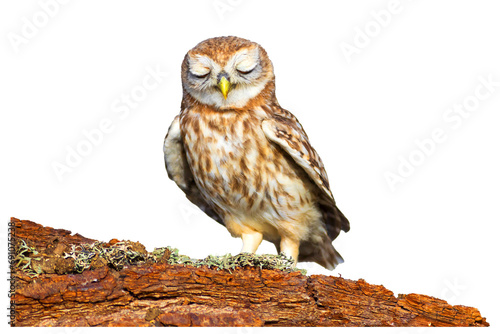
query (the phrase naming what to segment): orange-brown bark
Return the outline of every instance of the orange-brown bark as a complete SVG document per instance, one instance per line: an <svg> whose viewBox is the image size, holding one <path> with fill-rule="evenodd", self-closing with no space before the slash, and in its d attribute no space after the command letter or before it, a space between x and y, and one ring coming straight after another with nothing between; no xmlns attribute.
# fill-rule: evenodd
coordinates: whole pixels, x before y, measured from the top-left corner
<svg viewBox="0 0 500 334"><path fill-rule="evenodd" d="M46 258L48 272L32 278L19 270L13 271L13 277L16 281L16 290L12 300L15 304L15 326L22 326L489 326L476 307L452 306L443 300L423 295L411 294L395 297L392 292L380 285L371 285L362 280L354 281L338 277L319 275L305 276L298 272L288 272L250 267L239 268L230 271L157 263L126 266L118 271L104 265L97 266L80 274L61 274L69 265L58 256L72 244L88 243L95 241L67 231L45 227L29 221L21 221L13 218L12 222L15 226L16 239L22 239L36 247L42 259Z"/></svg>

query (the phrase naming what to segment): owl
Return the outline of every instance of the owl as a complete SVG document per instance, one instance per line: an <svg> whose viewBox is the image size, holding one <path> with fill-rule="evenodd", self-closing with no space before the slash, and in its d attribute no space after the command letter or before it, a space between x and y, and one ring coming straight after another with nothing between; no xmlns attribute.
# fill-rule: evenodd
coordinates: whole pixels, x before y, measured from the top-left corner
<svg viewBox="0 0 500 334"><path fill-rule="evenodd" d="M307 134L295 116L280 106L275 95L275 78L272 64L265 50L258 44L245 39L231 36L212 38L201 42L188 52L183 61L181 71L183 94L180 113L173 120L164 141L164 157L168 175L183 191L188 199L216 221L225 226L232 236L241 238L243 244L241 252L255 252L264 239L276 245L278 253L282 252L296 261L315 262L331 270L344 260L331 244L341 231L349 231L350 223L336 206L324 166L319 156L310 143Z"/></svg>

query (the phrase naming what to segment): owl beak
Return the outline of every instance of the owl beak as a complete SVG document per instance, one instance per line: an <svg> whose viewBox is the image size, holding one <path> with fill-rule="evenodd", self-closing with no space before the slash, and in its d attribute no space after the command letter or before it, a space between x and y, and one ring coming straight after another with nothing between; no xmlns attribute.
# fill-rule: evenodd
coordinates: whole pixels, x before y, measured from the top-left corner
<svg viewBox="0 0 500 334"><path fill-rule="evenodd" d="M224 97L224 99L227 99L227 95L229 91L231 88L231 84L228 80L226 76L222 75L224 76L221 76L217 84L220 90Z"/></svg>

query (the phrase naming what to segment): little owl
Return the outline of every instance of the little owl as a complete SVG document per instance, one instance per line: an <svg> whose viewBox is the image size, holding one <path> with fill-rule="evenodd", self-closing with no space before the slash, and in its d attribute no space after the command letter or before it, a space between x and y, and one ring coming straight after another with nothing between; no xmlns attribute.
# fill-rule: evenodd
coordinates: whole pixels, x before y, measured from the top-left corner
<svg viewBox="0 0 500 334"><path fill-rule="evenodd" d="M242 252L255 252L263 239L275 244L278 253L283 252L297 261L312 261L330 270L344 261L331 242L343 231L349 231L350 223L337 207L330 189L327 175L321 159L310 143L307 135L296 117L279 105L275 95L275 78L272 64L265 51L259 44L237 37L216 37L201 42L187 53L182 64L183 97L180 114L175 117L167 133L164 144L164 153L166 168L169 176L184 192L187 198L212 218L225 226L233 237L240 237L243 243Z"/></svg>

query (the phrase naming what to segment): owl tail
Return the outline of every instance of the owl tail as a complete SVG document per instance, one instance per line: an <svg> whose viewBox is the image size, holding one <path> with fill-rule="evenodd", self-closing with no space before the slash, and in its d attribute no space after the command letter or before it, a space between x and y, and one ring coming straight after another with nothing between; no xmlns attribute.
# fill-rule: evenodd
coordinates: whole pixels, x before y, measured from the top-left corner
<svg viewBox="0 0 500 334"><path fill-rule="evenodd" d="M334 270L336 266L344 262L342 257L332 245L332 240L328 237L326 235L320 243L314 243L311 241L306 241L301 243L299 250L299 262L315 262L329 270Z"/></svg>

